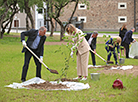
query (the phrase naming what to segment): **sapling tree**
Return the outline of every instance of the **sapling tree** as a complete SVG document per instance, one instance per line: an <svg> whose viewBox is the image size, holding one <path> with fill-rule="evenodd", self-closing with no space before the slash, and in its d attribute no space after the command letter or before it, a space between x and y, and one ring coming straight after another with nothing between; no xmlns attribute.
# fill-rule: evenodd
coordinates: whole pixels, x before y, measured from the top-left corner
<svg viewBox="0 0 138 102"><path fill-rule="evenodd" d="M83 37L86 35L83 34L82 36L81 33L78 33L73 36L65 36L65 33L63 39L68 41L67 45L65 46L61 45L63 46L59 47L59 49L54 52L59 52L63 55L65 56L64 61L64 66L61 70L62 73L61 74L60 79L64 78L63 77L67 78L67 76L68 70L70 66L69 67L70 62L69 64L71 58L70 53L71 53L71 49L73 46L77 46L72 49L74 53L74 55L77 51L77 49L76 49L83 40L84 39L81 39L79 40L79 37ZM78 41L76 43L73 41L71 40L74 38L78 39ZM65 48L67 50L65 53ZM74 62L74 59L73 60Z"/></svg>

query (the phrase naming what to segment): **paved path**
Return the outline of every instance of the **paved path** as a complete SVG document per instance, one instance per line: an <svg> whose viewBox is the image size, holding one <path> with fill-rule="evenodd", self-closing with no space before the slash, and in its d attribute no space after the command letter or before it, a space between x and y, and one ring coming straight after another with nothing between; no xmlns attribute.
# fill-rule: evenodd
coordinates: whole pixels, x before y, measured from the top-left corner
<svg viewBox="0 0 138 102"><path fill-rule="evenodd" d="M116 37L120 34L110 34L104 33L100 33L99 32L98 37L103 37L103 35L109 36L109 35L114 38L115 37ZM25 30L17 30L19 31L15 30L11 30L11 32L13 32L18 33L16 32L20 33L24 31ZM132 38L138 38L138 34L133 34ZM54 35L60 35L60 32L54 32L53 36ZM45 33L49 35L50 33L51 32L47 32ZM68 35L66 32L65 35Z"/></svg>

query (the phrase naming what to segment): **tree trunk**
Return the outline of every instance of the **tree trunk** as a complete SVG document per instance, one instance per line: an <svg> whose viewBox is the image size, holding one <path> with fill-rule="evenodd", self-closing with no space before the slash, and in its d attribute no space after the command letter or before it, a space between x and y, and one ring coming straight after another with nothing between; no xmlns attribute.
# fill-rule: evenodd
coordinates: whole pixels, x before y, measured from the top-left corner
<svg viewBox="0 0 138 102"><path fill-rule="evenodd" d="M2 7L5 7L6 8L4 14L0 14L0 31L1 39L3 39L3 34L1 30L2 30L2 23L8 12L9 6L8 8L7 1L8 0L5 0Z"/></svg>
<svg viewBox="0 0 138 102"><path fill-rule="evenodd" d="M25 11L30 20L31 24L31 27L34 28L35 28L34 23L33 17L31 13L31 10L29 6L29 1L28 0L24 0L25 7Z"/></svg>
<svg viewBox="0 0 138 102"><path fill-rule="evenodd" d="M64 41L63 40L62 38L63 38L65 33L65 29L63 25L61 25L61 29L60 36L60 41Z"/></svg>
<svg viewBox="0 0 138 102"><path fill-rule="evenodd" d="M13 19L13 17L10 22L10 26L7 32L7 34L9 34L11 30Z"/></svg>
<svg viewBox="0 0 138 102"><path fill-rule="evenodd" d="M54 32L54 27L55 29L54 24L52 18L50 17L51 28L51 32L50 36L52 37Z"/></svg>
<svg viewBox="0 0 138 102"><path fill-rule="evenodd" d="M5 30L2 25L1 30L2 28L1 35L1 39L3 39L3 36L5 32Z"/></svg>
<svg viewBox="0 0 138 102"><path fill-rule="evenodd" d="M29 30L29 26L28 17L26 14L26 30Z"/></svg>

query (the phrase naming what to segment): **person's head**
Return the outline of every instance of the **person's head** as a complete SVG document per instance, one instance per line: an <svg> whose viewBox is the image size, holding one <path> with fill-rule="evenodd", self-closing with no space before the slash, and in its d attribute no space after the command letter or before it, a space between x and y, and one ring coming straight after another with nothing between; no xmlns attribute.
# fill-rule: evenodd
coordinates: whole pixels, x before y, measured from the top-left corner
<svg viewBox="0 0 138 102"><path fill-rule="evenodd" d="M93 38L96 38L98 36L98 32L96 31L94 31L92 35Z"/></svg>
<svg viewBox="0 0 138 102"><path fill-rule="evenodd" d="M127 27L125 26L127 26L125 22L122 26L121 30L125 29L123 28L127 29Z"/></svg>
<svg viewBox="0 0 138 102"><path fill-rule="evenodd" d="M121 42L121 38L119 37L116 38L116 44L117 42L120 46Z"/></svg>
<svg viewBox="0 0 138 102"><path fill-rule="evenodd" d="M71 35L74 35L76 31L76 29L74 25L72 24L68 24L66 27L66 32Z"/></svg>
<svg viewBox="0 0 138 102"><path fill-rule="evenodd" d="M39 34L40 36L44 36L47 30L46 28L42 26L42 27L39 28Z"/></svg>
<svg viewBox="0 0 138 102"><path fill-rule="evenodd" d="M133 28L132 26L131 31L134 32L135 30L134 26Z"/></svg>

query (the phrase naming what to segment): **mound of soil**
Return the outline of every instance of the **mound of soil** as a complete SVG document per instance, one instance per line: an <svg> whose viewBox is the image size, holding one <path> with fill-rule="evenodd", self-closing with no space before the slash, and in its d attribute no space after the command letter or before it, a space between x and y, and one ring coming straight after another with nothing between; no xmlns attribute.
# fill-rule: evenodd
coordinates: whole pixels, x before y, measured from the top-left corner
<svg viewBox="0 0 138 102"><path fill-rule="evenodd" d="M46 82L38 84L31 84L23 87L26 87L30 89L35 89L48 90L61 89L65 89L69 88L65 85L59 84L52 84L48 81L46 81ZM71 79L63 78L62 79L58 79L54 80L57 81L61 80L62 82L67 81L74 82L78 82L78 80Z"/></svg>
<svg viewBox="0 0 138 102"><path fill-rule="evenodd" d="M23 87L26 87L30 89L38 89L47 90L60 89L65 89L69 88L65 85L59 84L52 84L48 81L46 81L46 82L38 84L31 84Z"/></svg>
<svg viewBox="0 0 138 102"><path fill-rule="evenodd" d="M76 79L71 79L64 78L60 79L56 79L55 81L57 81L61 80L62 82L67 81L74 82L78 82L78 80Z"/></svg>
<svg viewBox="0 0 138 102"><path fill-rule="evenodd" d="M131 74L136 77L138 76L138 66L134 66L132 67L134 68L125 70L119 69L114 69L110 70L111 67L120 67L122 66L118 66L112 65L114 66L109 66L105 65L107 66L95 67L98 68L102 68L104 69L97 72L99 73L112 74L117 74L126 75L124 74L129 75ZM92 68L94 68L93 66Z"/></svg>

